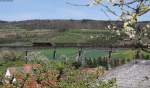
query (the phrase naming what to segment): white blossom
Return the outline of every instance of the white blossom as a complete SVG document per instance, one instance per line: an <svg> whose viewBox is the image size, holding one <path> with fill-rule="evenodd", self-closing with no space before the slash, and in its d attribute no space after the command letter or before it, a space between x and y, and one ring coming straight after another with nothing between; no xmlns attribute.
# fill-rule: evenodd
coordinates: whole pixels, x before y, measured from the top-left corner
<svg viewBox="0 0 150 88"><path fill-rule="evenodd" d="M131 27L125 27L124 30L125 28L125 32L130 38L134 38L136 34L135 30Z"/></svg>
<svg viewBox="0 0 150 88"><path fill-rule="evenodd" d="M147 24L146 27L149 28L150 28L150 25Z"/></svg>
<svg viewBox="0 0 150 88"><path fill-rule="evenodd" d="M91 35L90 38L93 39L95 37Z"/></svg>
<svg viewBox="0 0 150 88"><path fill-rule="evenodd" d="M121 35L119 30L116 31L117 35Z"/></svg>
<svg viewBox="0 0 150 88"><path fill-rule="evenodd" d="M107 29L111 29L111 25L106 26L109 28Z"/></svg>
<svg viewBox="0 0 150 88"><path fill-rule="evenodd" d="M145 33L143 34L146 36L149 34Z"/></svg>

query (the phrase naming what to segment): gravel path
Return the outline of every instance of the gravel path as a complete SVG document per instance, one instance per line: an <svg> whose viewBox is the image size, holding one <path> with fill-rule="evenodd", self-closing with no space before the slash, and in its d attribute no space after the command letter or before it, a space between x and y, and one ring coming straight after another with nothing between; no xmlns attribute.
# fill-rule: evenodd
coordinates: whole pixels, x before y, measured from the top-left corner
<svg viewBox="0 0 150 88"><path fill-rule="evenodd" d="M133 61L129 63L122 66L120 66L116 68L109 71L105 76L101 77L99 77L99 80L108 80L114 78L116 78L117 82L117 86L119 86L116 88L150 88L150 60L137 60Z"/></svg>

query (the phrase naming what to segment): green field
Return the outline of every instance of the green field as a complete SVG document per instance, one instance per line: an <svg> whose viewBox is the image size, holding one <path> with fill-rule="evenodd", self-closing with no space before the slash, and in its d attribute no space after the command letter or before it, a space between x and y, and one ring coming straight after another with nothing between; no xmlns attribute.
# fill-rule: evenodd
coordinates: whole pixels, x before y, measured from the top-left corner
<svg viewBox="0 0 150 88"><path fill-rule="evenodd" d="M59 58L57 59L61 58L60 59L66 57L71 59L76 58L76 57L78 54L79 49L77 48L57 48L56 51L56 58ZM91 58L97 58L101 56L107 56L108 54L108 52L100 50L92 49L83 49L83 53L84 57ZM53 57L53 55L54 49L45 49L47 50L44 49L40 51L42 52L41 53L48 57L50 59L54 58Z"/></svg>
<svg viewBox="0 0 150 88"><path fill-rule="evenodd" d="M75 59L78 54L79 49L77 48L57 48L56 51L56 57L57 59L66 58L66 57L70 59ZM128 49L126 50L119 49L114 51L113 50L112 57L114 59L116 58L119 59L117 58L122 59L133 59L135 56L135 50ZM109 52L108 54L108 51L101 50L95 49L83 49L83 56L87 58L96 58L101 57L108 56ZM46 56L47 58L52 59L53 57L54 49L44 49L40 51L41 53L42 54ZM148 55L150 55L149 53L143 52L142 52L145 56Z"/></svg>
<svg viewBox="0 0 150 88"><path fill-rule="evenodd" d="M56 51L56 58L59 59L66 58L66 57L70 59L75 59L78 54L79 49L77 48L57 48ZM135 56L136 51L134 50L129 49L125 50L120 49L113 51L112 56L113 59L119 58L120 59L133 59ZM108 54L108 51L101 50L95 49L83 49L83 56L87 58L96 58L101 57L108 56L109 52ZM47 58L52 59L53 57L54 49L44 49L40 51L41 53L42 54L46 56ZM142 52L145 56L148 55L150 56L150 54L145 52Z"/></svg>

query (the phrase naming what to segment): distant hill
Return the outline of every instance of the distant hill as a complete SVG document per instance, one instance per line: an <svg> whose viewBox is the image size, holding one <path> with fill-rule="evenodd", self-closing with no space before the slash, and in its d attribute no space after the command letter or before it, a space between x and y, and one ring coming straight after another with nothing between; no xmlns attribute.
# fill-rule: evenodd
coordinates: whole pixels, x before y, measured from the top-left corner
<svg viewBox="0 0 150 88"><path fill-rule="evenodd" d="M119 27L119 30L122 26L122 22L120 21L111 21L95 20L89 20L86 19L82 20L32 20L18 21L10 22L4 21L0 21L0 29L14 28L25 29L31 30L38 29L107 29L107 26L110 25L116 25L118 29ZM141 26L145 25L150 24L150 21L146 21L144 22L140 22L140 25L143 25Z"/></svg>
<svg viewBox="0 0 150 88"><path fill-rule="evenodd" d="M3 23L7 23L7 21L1 21L0 19L0 24Z"/></svg>

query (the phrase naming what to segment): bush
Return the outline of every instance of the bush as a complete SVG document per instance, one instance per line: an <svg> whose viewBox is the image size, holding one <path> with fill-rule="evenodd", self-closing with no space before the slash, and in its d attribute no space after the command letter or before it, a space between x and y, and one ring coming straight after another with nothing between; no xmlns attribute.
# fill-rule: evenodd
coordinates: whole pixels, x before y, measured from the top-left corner
<svg viewBox="0 0 150 88"><path fill-rule="evenodd" d="M72 64L73 68L74 66L77 70L80 66L81 68L82 63L80 62L73 62Z"/></svg>
<svg viewBox="0 0 150 88"><path fill-rule="evenodd" d="M0 58L1 60L10 61L16 61L14 60L18 59L17 55L15 51L11 51L6 50L2 51L0 53Z"/></svg>
<svg viewBox="0 0 150 88"><path fill-rule="evenodd" d="M86 73L82 73L80 70L68 69L65 71L67 76L66 77L66 78L60 81L58 86L61 88L112 88L115 84L116 81L114 79L106 81L102 81L96 82L97 78L97 75L95 74Z"/></svg>

